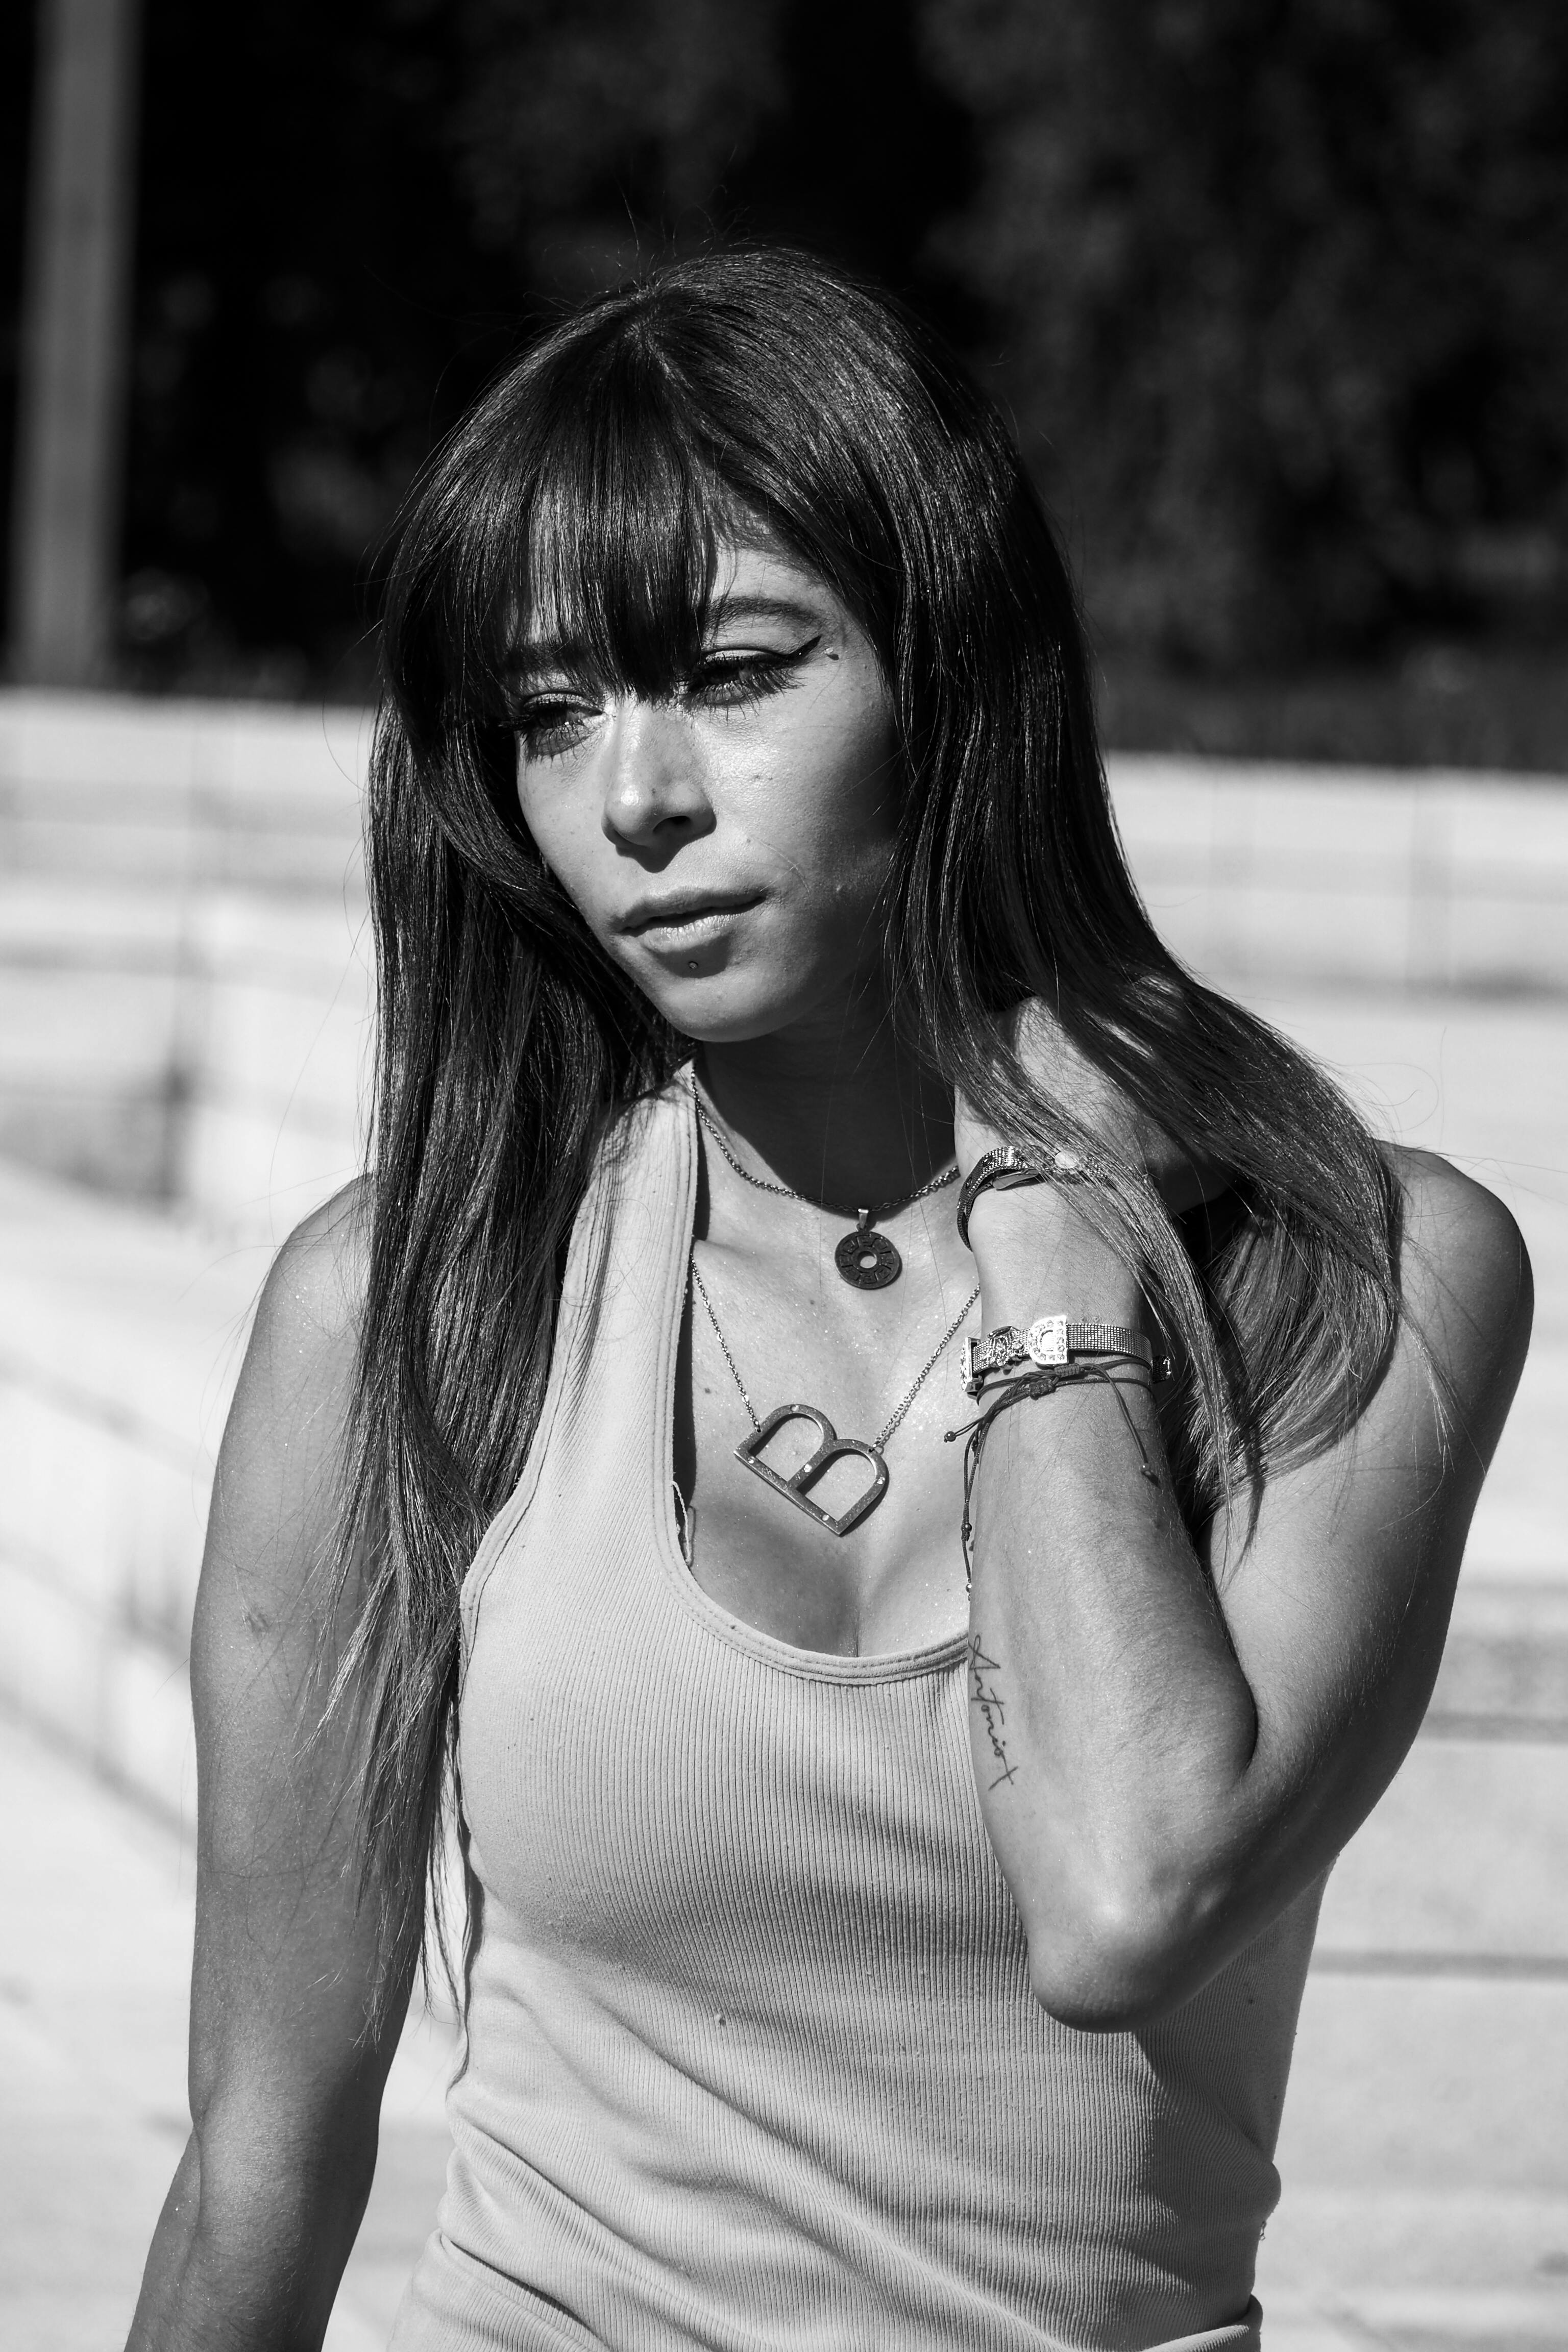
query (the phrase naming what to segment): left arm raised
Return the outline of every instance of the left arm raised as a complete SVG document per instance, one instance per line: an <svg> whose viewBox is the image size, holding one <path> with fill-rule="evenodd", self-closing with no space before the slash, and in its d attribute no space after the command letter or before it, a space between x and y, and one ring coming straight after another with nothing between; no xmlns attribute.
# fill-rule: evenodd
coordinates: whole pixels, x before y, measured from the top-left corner
<svg viewBox="0 0 1568 2352"><path fill-rule="evenodd" d="M1157 1421L1145 1384L1122 1390L1161 1483L1148 1485L1113 1397L1095 1384L1019 1403L992 1426L977 1486L969 1685L973 1756L987 1830L1025 1920L1037 1997L1061 2021L1087 2030L1125 2030L1160 2015L1190 1995L1329 1864L1387 1787L1414 1738L1435 1681L1468 1523L1523 1362L1532 1307L1529 1263L1514 1222L1493 1196L1432 1155L1404 1153L1397 1161L1405 1195L1405 1322L1386 1376L1348 1436L1322 1457L1268 1480L1251 1541L1243 1547L1244 1508L1214 1523L1195 1548L1173 1507ZM1133 1278L1073 1210L1071 1190L1043 1186L983 1195L970 1224L988 1329L1052 1311L1136 1324L1141 1305ZM1447 1388L1446 1423L1415 1330Z"/></svg>

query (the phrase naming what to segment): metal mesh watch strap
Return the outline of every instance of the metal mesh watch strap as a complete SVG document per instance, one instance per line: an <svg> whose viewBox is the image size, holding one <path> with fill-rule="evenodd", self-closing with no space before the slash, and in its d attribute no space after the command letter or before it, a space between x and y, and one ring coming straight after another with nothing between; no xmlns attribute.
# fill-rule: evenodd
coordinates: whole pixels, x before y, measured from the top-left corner
<svg viewBox="0 0 1568 2352"><path fill-rule="evenodd" d="M1033 1360L1047 1363L1079 1355L1116 1354L1134 1356L1152 1370L1154 1359L1152 1340L1134 1328L1107 1323L1070 1321L1065 1318L1047 1318L1030 1326L1025 1341ZM1055 1335L1059 1329L1063 1352L1060 1358L1035 1354L1037 1344L1055 1345Z"/></svg>
<svg viewBox="0 0 1568 2352"><path fill-rule="evenodd" d="M1094 1321L1075 1321L1062 1315L1038 1318L1026 1328L1008 1325L966 1341L963 1362L965 1389L972 1395L977 1394L982 1381L990 1373L1009 1370L1027 1361L1041 1369L1067 1363L1075 1357L1116 1356L1132 1358L1152 1371L1154 1361L1153 1345L1145 1335L1130 1327Z"/></svg>

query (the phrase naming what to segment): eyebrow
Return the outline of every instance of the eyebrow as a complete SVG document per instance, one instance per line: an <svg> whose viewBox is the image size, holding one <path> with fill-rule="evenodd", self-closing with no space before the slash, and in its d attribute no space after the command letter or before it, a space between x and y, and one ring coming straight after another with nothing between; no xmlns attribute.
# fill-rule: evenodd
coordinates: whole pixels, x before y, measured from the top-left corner
<svg viewBox="0 0 1568 2352"><path fill-rule="evenodd" d="M820 626L824 616L816 608L799 600L762 595L726 598L716 601L712 609L712 620L716 625L737 620L774 618L806 626Z"/></svg>
<svg viewBox="0 0 1568 2352"><path fill-rule="evenodd" d="M821 629L824 615L813 606L795 599L757 594L717 600L711 607L710 618L712 628L749 620L777 619L795 626ZM507 675L516 681L555 669L569 673L584 664L586 649L578 642L568 640L527 641L511 648L506 665Z"/></svg>

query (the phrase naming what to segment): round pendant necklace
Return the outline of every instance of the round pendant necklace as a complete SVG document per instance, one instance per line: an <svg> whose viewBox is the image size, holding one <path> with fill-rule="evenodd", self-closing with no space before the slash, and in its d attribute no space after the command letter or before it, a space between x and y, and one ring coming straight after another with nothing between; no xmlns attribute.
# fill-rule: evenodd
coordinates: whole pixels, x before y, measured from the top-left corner
<svg viewBox="0 0 1568 2352"><path fill-rule="evenodd" d="M818 1407L805 1402L785 1403L760 1419L725 1339L693 1255L689 1263L690 1277L752 1425L752 1433L735 1447L735 1459L832 1536L844 1537L875 1507L888 1489L889 1475L884 1450L910 1407L918 1392L981 1297L976 1286L874 1440L840 1437L829 1417ZM868 1487L837 1517L829 1514L812 1499L810 1492L834 1460L858 1454L870 1465L873 1475ZM805 1420L817 1430L818 1444L804 1464L787 1478L760 1459L762 1451L782 1426L793 1420Z"/></svg>
<svg viewBox="0 0 1568 2352"><path fill-rule="evenodd" d="M873 1207L840 1208L829 1203L819 1203L786 1186L754 1175L738 1160L693 1082L693 1097L701 1124L733 1172L755 1189L823 1209L828 1215L855 1218L855 1229L839 1239L833 1256L842 1280L858 1289L870 1291L885 1288L900 1278L903 1261L890 1237L874 1229L879 1220L900 1211L952 1183L959 1174L956 1164L938 1172L908 1196Z"/></svg>

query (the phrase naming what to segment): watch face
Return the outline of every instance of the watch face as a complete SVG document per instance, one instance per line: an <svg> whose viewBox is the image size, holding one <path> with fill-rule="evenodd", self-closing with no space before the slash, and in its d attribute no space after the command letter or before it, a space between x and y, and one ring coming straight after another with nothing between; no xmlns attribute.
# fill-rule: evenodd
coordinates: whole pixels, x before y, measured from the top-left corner
<svg viewBox="0 0 1568 2352"><path fill-rule="evenodd" d="M1067 1364L1068 1359L1066 1316L1042 1318L1028 1328L1026 1344L1030 1360L1040 1368Z"/></svg>

